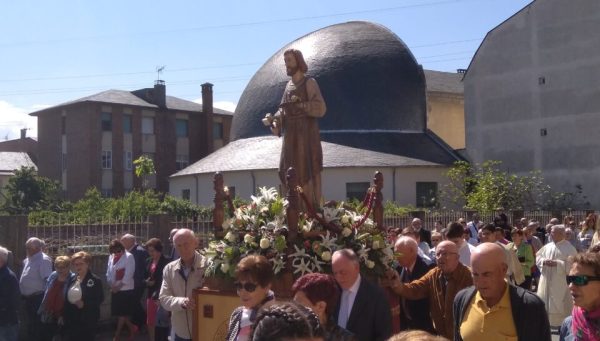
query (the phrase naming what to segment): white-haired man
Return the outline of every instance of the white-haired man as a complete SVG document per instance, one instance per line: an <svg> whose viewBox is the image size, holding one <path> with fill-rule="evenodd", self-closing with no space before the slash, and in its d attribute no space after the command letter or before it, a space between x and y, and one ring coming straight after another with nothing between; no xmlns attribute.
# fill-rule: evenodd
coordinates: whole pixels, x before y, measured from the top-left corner
<svg viewBox="0 0 600 341"><path fill-rule="evenodd" d="M174 340L179 341L192 340L193 312L195 306L195 302L192 294L194 289L202 287L204 275L205 258L196 251L198 244L198 240L191 229L182 228L176 232L173 239L177 250L180 255L180 259L175 260L166 265L163 272L163 280L159 296L160 304L167 310L171 312L171 318L172 330L175 335Z"/></svg>
<svg viewBox="0 0 600 341"><path fill-rule="evenodd" d="M571 263L568 257L577 255L577 251L565 237L565 229L564 225L554 225L551 230L552 241L547 244L538 251L536 255L536 264L541 272L537 293L544 302L547 310L551 326L560 326L565 318L571 313L572 307L572 302L567 283L565 279L571 267Z"/></svg>
<svg viewBox="0 0 600 341"><path fill-rule="evenodd" d="M35 237L31 237L25 244L27 256L23 263L23 270L21 275L19 284L21 294L24 300L27 319L27 326L28 340L37 341L40 337L39 332L41 328L41 321L37 313L43 297L46 281L53 270L53 261L49 256L42 252L45 245L43 241Z"/></svg>
<svg viewBox="0 0 600 341"><path fill-rule="evenodd" d="M432 264L428 264L422 257L418 255L418 246L415 240L407 236L402 236L397 239L394 247L397 260L399 265L396 270L400 279L403 283L409 283L422 277L435 266ZM434 329L430 315L429 302L429 297L416 300L408 300L402 297L401 299L400 322L400 330L406 330L413 329L424 330L433 333Z"/></svg>
<svg viewBox="0 0 600 341"><path fill-rule="evenodd" d="M419 218L414 218L411 223L411 225L415 232L419 234L421 243L422 242L426 242L430 248L431 246L431 232L423 228L421 219Z"/></svg>
<svg viewBox="0 0 600 341"><path fill-rule="evenodd" d="M19 283L13 271L8 266L8 258L9 252L5 247L0 247L0 340L17 341L18 337L18 322L19 292Z"/></svg>
<svg viewBox="0 0 600 341"><path fill-rule="evenodd" d="M131 316L131 320L138 328L144 325L146 320L146 314L142 305L142 297L146 288L145 277L146 261L149 257L148 252L140 245L136 241L136 237L131 234L126 234L121 237L121 242L127 251L133 255L135 261L134 284L134 296L135 302L131 302L134 304L133 315Z"/></svg>

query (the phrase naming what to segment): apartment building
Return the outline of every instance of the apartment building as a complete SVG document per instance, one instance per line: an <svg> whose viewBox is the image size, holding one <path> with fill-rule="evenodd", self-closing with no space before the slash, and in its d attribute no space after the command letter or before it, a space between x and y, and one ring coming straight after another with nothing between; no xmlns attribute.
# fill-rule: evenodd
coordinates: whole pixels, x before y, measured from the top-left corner
<svg viewBox="0 0 600 341"><path fill-rule="evenodd" d="M80 199L88 188L93 186L101 190L104 196L120 196L133 189L141 188L142 181L134 175L133 160L145 154L154 160L156 173L149 181L149 187L168 193L168 176L184 168L228 143L233 113L213 107L212 83L202 84L202 105L167 95L165 82L158 80L153 87L133 91L109 90L31 113L38 118L38 164L39 174L57 180L61 183L65 198L71 200Z"/></svg>

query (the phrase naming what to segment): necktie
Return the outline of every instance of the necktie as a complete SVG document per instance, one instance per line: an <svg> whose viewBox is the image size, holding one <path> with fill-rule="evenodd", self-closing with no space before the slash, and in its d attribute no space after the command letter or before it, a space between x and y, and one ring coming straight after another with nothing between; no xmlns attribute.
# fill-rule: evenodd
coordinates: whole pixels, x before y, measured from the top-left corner
<svg viewBox="0 0 600 341"><path fill-rule="evenodd" d="M340 309L338 319L338 325L343 328L346 328L350 312L349 309L349 305L350 291L348 290L343 290L340 305Z"/></svg>

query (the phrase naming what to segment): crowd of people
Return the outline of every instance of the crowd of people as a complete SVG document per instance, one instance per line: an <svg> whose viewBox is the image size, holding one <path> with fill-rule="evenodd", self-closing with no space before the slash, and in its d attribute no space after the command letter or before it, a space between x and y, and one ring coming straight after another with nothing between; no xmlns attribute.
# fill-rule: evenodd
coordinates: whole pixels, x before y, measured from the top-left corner
<svg viewBox="0 0 600 341"><path fill-rule="evenodd" d="M238 263L235 270L235 286L241 305L231 313L226 341L287 340L307 341L452 340L550 340L552 328L558 332L561 340L600 340L600 251L598 222L595 214L590 214L580 225L568 216L561 222L553 218L544 227L537 221L523 218L511 226L503 214L487 224L474 215L471 221L459 219L444 226L439 222L427 229L417 217L409 227L392 229L396 266L377 279L361 277L359 256L351 249L337 250L332 256L332 274L312 273L298 278L292 286L293 300L280 301L271 289L275 276L270 262L261 255L248 255ZM142 246L128 233L110 243L106 279L111 298L111 313L117 320L114 340L133 339L144 327L150 340L191 340L195 302L192 290L202 287L206 259L198 250L198 240L191 229L180 229L171 231L171 253L165 256L162 241L153 237ZM26 243L26 258L19 278L8 268L10 251L0 246L0 340L18 340L18 310L26 311L27 340L51 340L58 335L63 340L93 340L97 332L101 304L104 299L103 280L91 271L92 256L85 252L52 258L44 253L44 241L31 237Z"/></svg>

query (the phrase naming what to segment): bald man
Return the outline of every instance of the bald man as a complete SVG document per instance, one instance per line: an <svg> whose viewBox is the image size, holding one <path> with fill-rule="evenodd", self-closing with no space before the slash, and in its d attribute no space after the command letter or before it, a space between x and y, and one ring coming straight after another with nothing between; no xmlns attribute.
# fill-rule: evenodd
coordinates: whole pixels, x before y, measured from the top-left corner
<svg viewBox="0 0 600 341"><path fill-rule="evenodd" d="M544 304L535 294L506 282L505 277L508 266L506 262L505 252L501 246L494 243L487 242L477 246L471 257L472 272L474 285L459 292L454 302L454 341L503 340L513 338L521 340L551 341L550 327Z"/></svg>
<svg viewBox="0 0 600 341"><path fill-rule="evenodd" d="M205 262L205 258L196 251L198 244L198 239L191 230L183 228L177 231L174 236L174 241L175 247L180 255L180 259L171 262L165 266L163 273L163 282L160 290L159 299L162 307L171 312L171 320L172 328L175 334L175 340L192 340L193 312L195 305L192 294L194 289L201 287L203 282Z"/></svg>
<svg viewBox="0 0 600 341"><path fill-rule="evenodd" d="M432 264L428 264L422 257L418 255L418 247L417 243L413 238L406 236L402 236L397 239L394 246L395 252L398 256L397 258L398 266L396 270L400 279L404 283L408 283L421 278L435 266ZM408 300L403 298L401 301L400 318L400 330L414 330L412 329L423 330L433 334L434 330L430 315L429 302L428 297L418 300Z"/></svg>
<svg viewBox="0 0 600 341"><path fill-rule="evenodd" d="M419 279L406 284L402 282L395 272L388 272L388 281L384 281L382 284L390 286L395 293L407 299L422 299L428 297L429 301L431 318L434 324L434 328L436 333L450 339L454 336L452 312L452 305L457 292L473 284L470 270L465 266L459 262L458 250L456 244L450 241L441 241L436 248L436 252L437 266L432 269Z"/></svg>

